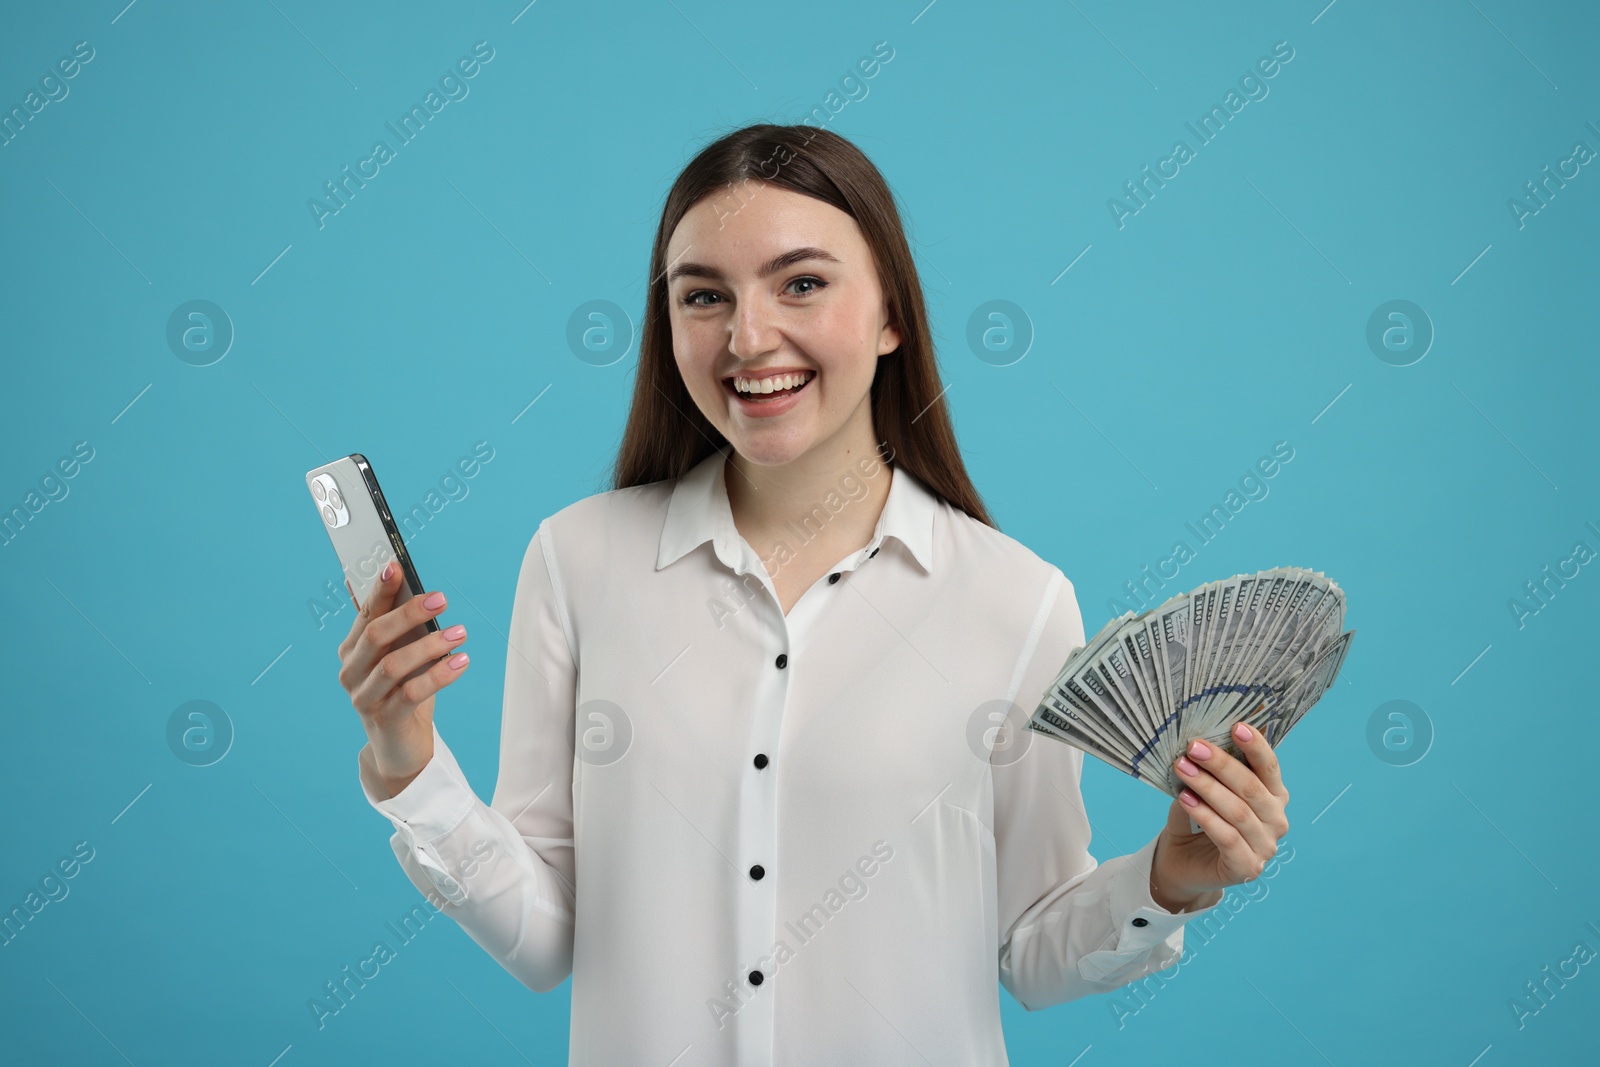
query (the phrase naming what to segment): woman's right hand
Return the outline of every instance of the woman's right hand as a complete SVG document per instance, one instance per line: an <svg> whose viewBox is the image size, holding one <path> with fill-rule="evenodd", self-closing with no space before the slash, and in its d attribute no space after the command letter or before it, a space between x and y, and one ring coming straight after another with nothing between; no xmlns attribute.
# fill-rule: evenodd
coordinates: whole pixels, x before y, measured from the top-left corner
<svg viewBox="0 0 1600 1067"><path fill-rule="evenodd" d="M443 611L447 601L440 591L412 598L397 608L391 607L402 583L399 565L390 561L355 618L351 630L339 647L340 664L339 681L348 693L368 735L379 772L392 798L415 778L432 758L434 694L463 675L469 658L465 653L450 655L465 638L465 628L459 625L407 640L407 635Z"/></svg>

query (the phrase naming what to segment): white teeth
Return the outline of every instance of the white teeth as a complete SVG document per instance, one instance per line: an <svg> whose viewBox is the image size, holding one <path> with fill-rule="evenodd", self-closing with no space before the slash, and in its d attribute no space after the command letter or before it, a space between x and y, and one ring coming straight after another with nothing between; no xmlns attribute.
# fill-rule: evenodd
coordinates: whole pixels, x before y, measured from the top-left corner
<svg viewBox="0 0 1600 1067"><path fill-rule="evenodd" d="M809 380L812 375L809 371L800 373L780 375L762 379L734 378L735 391L752 394L765 394L799 385Z"/></svg>

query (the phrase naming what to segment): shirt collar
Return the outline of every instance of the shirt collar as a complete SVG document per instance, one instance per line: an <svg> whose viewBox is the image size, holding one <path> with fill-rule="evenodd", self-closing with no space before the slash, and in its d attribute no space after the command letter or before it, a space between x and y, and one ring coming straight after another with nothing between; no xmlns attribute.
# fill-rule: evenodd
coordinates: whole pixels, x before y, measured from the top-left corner
<svg viewBox="0 0 1600 1067"><path fill-rule="evenodd" d="M732 516L725 481L725 467L730 445L705 457L675 482L661 537L656 569L662 569L709 540L719 559L736 570L740 538ZM895 538L908 550L925 572L932 573L933 523L939 500L922 482L900 466L893 467L889 491L870 543L862 549L859 559L876 552L884 538ZM798 528L790 547L802 541Z"/></svg>

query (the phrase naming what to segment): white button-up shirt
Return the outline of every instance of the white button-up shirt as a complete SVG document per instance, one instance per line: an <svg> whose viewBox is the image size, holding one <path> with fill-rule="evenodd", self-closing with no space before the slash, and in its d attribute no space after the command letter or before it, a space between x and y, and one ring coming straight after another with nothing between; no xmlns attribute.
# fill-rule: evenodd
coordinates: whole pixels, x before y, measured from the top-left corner
<svg viewBox="0 0 1600 1067"><path fill-rule="evenodd" d="M1119 987L1179 960L1185 922L1211 909L1171 914L1149 895L1154 837L1137 852L1096 864L1080 792L1083 751L1020 728L1085 632L1071 582L1023 545L948 505L908 472L869 457L792 530L791 548L867 496L868 479L892 479L871 543L843 557L783 615L767 569L735 527L724 483L726 446L679 479L588 496L542 521L521 563L510 628L498 779L490 805L476 796L435 726L433 759L398 796L385 797L368 745L358 759L365 796L396 827L390 843L409 880L525 986L547 992L572 976L570 1065L1006 1065L997 983L1030 1010Z"/></svg>

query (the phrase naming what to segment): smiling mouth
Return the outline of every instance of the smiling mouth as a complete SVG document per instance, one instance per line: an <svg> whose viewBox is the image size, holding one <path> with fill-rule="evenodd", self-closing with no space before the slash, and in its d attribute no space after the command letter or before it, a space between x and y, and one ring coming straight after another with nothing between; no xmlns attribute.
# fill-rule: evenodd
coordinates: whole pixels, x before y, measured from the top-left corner
<svg viewBox="0 0 1600 1067"><path fill-rule="evenodd" d="M722 379L725 390L744 402L759 405L792 396L806 388L816 376L815 372L808 371L787 375L780 375L773 379L741 379L737 376ZM772 380L798 382L769 391L762 391L766 383ZM746 382L747 389L739 389L739 381Z"/></svg>

